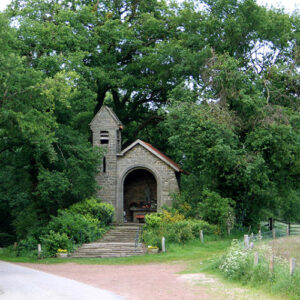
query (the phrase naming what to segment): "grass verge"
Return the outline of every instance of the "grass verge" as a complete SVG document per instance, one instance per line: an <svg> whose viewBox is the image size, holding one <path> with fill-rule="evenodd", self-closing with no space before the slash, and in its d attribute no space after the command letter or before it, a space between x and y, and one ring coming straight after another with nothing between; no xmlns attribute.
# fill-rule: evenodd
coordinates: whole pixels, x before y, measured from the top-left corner
<svg viewBox="0 0 300 300"><path fill-rule="evenodd" d="M38 263L50 264L63 263L93 264L133 264L156 263L165 263L174 261L191 262L199 262L221 255L230 245L230 239L225 239L223 240L214 240L208 241L203 244L199 241L195 240L191 241L184 245L171 244L167 245L167 253L151 254L147 254L143 256L137 256L118 258L63 258L65 259L57 258L52 258L38 259L34 257L16 257L15 253L6 249L0 250L0 260L11 262Z"/></svg>

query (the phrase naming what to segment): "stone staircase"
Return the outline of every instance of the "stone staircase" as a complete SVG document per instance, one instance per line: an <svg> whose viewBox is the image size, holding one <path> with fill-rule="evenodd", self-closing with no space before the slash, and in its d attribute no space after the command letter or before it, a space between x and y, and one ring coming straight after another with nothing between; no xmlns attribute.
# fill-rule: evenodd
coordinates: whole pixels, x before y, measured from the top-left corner
<svg viewBox="0 0 300 300"><path fill-rule="evenodd" d="M113 229L109 230L100 240L90 243L84 244L80 247L73 253L72 257L77 258L99 258L122 257L139 255L143 255L146 251L141 243L136 243L136 237L138 229L142 227L142 224L130 223L126 223L121 225L115 225Z"/></svg>

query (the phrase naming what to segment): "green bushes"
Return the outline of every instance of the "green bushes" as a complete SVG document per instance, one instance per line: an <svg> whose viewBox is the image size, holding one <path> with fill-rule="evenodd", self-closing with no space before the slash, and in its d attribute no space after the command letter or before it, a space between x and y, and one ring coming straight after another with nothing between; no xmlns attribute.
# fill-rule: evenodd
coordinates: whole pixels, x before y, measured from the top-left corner
<svg viewBox="0 0 300 300"><path fill-rule="evenodd" d="M186 218L192 219L203 220L210 224L214 224L218 226L218 230L220 234L224 233L233 228L236 220L235 219L234 208L235 204L233 200L229 198L225 198L221 197L218 193L211 191L207 189L202 190L204 191L198 193L196 199L195 199L190 195L194 192L189 191L185 191L178 194L173 194L173 208L167 210L176 210Z"/></svg>
<svg viewBox="0 0 300 300"><path fill-rule="evenodd" d="M18 246L16 250L16 255L19 256L33 256L37 255L37 249L38 241L32 236L30 236L25 239L26 240L21 240L18 244Z"/></svg>
<svg viewBox="0 0 300 300"><path fill-rule="evenodd" d="M90 198L73 205L69 208L64 210L58 210L58 215L52 218L47 227L48 233L41 238L46 250L47 255L54 256L58 248L71 250L72 243L82 244L83 243L90 242L101 237L106 230L107 227L112 220L114 211L113 207L107 203L102 203L93 198Z"/></svg>
<svg viewBox="0 0 300 300"><path fill-rule="evenodd" d="M183 244L192 239L199 238L199 231L202 230L208 234L213 234L217 232L217 227L206 222L201 220L184 220L183 216L177 212L173 214L165 210L158 214L150 214L145 216L146 224L143 233L143 239L145 243L149 245L161 247L161 238L164 236L168 242Z"/></svg>
<svg viewBox="0 0 300 300"><path fill-rule="evenodd" d="M77 213L67 210L60 210L57 217L52 217L52 219L48 225L49 232L51 231L56 232L62 234L66 234L70 238L71 238L77 243L83 243L91 241L92 233L95 237L100 236L103 231L100 226L101 226L100 221L90 216L89 214L85 215Z"/></svg>
<svg viewBox="0 0 300 300"><path fill-rule="evenodd" d="M72 247L72 244L68 236L64 233L55 232L51 230L50 230L49 234L46 235L41 238L41 242L43 243L44 247L44 256L49 256L51 257L56 255L58 249L65 249L69 251L71 251Z"/></svg>
<svg viewBox="0 0 300 300"><path fill-rule="evenodd" d="M99 202L95 198L90 198L73 205L67 209L59 210L57 216L52 216L50 222L45 226L38 229L42 234L38 236L35 234L28 235L26 239L20 241L17 251L17 255L28 256L37 254L37 244L42 243L43 253L44 257L54 256L59 248L71 251L74 243L80 244L93 241L99 238L104 234L113 218L114 210L111 204Z"/></svg>
<svg viewBox="0 0 300 300"><path fill-rule="evenodd" d="M73 213L85 215L89 215L93 218L99 220L100 224L105 226L109 225L112 221L114 213L114 208L110 204L102 202L98 202L95 198L90 198L75 204L71 206L68 210Z"/></svg>

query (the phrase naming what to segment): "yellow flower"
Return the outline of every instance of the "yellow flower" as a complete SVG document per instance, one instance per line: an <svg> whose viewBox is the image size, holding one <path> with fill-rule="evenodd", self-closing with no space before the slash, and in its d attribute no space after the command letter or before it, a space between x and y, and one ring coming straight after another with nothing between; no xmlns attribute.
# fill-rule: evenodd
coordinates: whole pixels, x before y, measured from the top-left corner
<svg viewBox="0 0 300 300"><path fill-rule="evenodd" d="M67 253L67 250L65 249L58 249L57 252L60 253Z"/></svg>

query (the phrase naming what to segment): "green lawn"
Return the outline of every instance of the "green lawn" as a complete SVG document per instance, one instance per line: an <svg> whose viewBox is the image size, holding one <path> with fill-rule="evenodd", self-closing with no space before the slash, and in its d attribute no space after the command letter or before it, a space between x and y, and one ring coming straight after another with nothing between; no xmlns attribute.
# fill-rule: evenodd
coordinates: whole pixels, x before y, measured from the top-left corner
<svg viewBox="0 0 300 300"><path fill-rule="evenodd" d="M193 263L208 260L221 254L230 246L230 240L226 239L224 240L208 241L203 244L199 241L191 241L185 245L167 244L167 253L151 254L147 254L143 256L139 256L119 258L68 258L64 259L54 258L49 258L41 259L25 257L16 257L14 253L9 253L6 249L0 250L0 260L12 262L44 263L44 264L67 263L71 262L81 264L133 264L156 263L163 263L175 261L189 262Z"/></svg>

